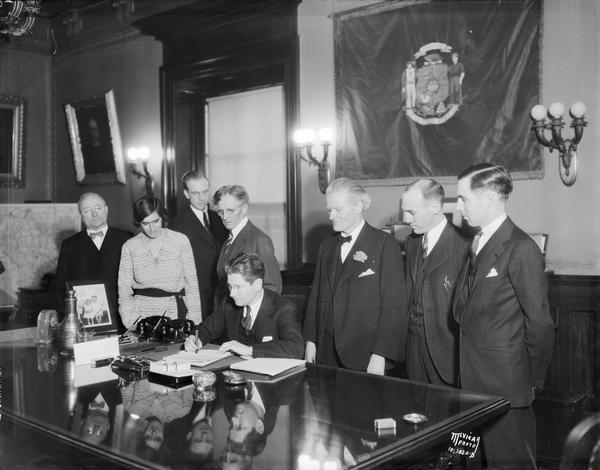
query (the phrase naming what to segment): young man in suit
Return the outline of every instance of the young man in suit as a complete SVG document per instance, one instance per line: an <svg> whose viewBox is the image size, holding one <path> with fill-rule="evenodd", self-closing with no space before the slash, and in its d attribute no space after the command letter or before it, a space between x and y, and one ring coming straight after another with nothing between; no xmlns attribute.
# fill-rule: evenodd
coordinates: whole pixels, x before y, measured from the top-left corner
<svg viewBox="0 0 600 470"><path fill-rule="evenodd" d="M189 351L196 351L198 347L225 336L228 340L219 347L221 352L229 351L244 356L301 358L303 353L303 340L294 304L278 294L263 288L263 280L265 276L265 267L258 255L241 253L229 262L226 267L227 279L230 295L204 322L197 326L199 341L197 347L193 336L186 340L185 348Z"/></svg>
<svg viewBox="0 0 600 470"><path fill-rule="evenodd" d="M204 318L208 317L213 311L215 289L217 284L217 264L221 247L227 237L227 230L218 214L209 207L210 195L210 185L208 180L200 171L188 171L182 177L183 193L189 204L178 218L172 224L173 229L184 234L189 238L194 256L200 294L202 314Z"/></svg>
<svg viewBox="0 0 600 470"><path fill-rule="evenodd" d="M249 204L249 197L247 191L241 185L222 186L214 195L214 202L226 228L230 233L221 250L217 266L218 282L215 297L215 306L219 305L223 298L227 297L227 278L225 270L227 263L241 253L256 253L265 265L264 288L280 294L282 289L282 281L280 268L274 254L274 248L271 238L251 222L247 216Z"/></svg>
<svg viewBox="0 0 600 470"><path fill-rule="evenodd" d="M460 328L459 345L460 388L507 398L511 404L510 411L483 433L483 448L488 467L498 469L536 468L536 432L535 419L531 406L536 388L543 386L545 372L551 358L554 336L554 325L549 313L547 282L542 254L532 238L514 224L506 214L506 204L513 187L510 173L503 166L484 163L469 167L458 176L458 207L468 224L479 229L459 278L454 304L454 314Z"/></svg>
<svg viewBox="0 0 600 470"><path fill-rule="evenodd" d="M397 241L389 234L374 228L365 222L364 214L372 202L369 194L354 180L342 178L332 182L326 190L326 206L335 234L326 238L320 245L315 273L304 322L304 333L306 341L305 356L306 361L384 375L387 359L396 361L404 359L405 343L407 327L405 278L401 250Z"/></svg>
<svg viewBox="0 0 600 470"><path fill-rule="evenodd" d="M82 281L99 280L104 282L107 296L112 315L118 319L119 326L123 327L118 312L117 289L117 279L122 246L134 234L107 225L108 207L105 201L98 193L85 193L79 199L78 206L82 222L85 227L82 231L66 239L62 243L57 264L56 277L56 284L63 298L67 281Z"/></svg>
<svg viewBox="0 0 600 470"><path fill-rule="evenodd" d="M402 207L404 218L414 233L408 237L406 245L407 281L409 301L409 322L407 346L407 373L410 380L439 385L456 386L458 370L457 343L458 326L452 315L452 303L457 277L469 252L470 240L456 227L447 221L442 209L444 196L443 186L431 179L420 179L407 186L402 198Z"/></svg>

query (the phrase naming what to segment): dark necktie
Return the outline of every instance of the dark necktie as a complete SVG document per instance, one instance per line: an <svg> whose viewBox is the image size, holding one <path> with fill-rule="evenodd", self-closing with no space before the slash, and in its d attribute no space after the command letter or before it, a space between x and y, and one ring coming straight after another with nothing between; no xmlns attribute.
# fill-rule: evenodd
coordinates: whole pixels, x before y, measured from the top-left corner
<svg viewBox="0 0 600 470"><path fill-rule="evenodd" d="M203 221L204 225L207 230L210 230L210 225L207 211L203 211Z"/></svg>
<svg viewBox="0 0 600 470"><path fill-rule="evenodd" d="M241 323L246 333L249 333L251 329L251 321L252 323L251 311L250 306L246 306L245 309L245 313L242 319Z"/></svg>
<svg viewBox="0 0 600 470"><path fill-rule="evenodd" d="M469 254L469 261L470 259L469 268L469 290L472 288L476 270L476 264L477 250L482 234L480 230L475 236L472 242Z"/></svg>
<svg viewBox="0 0 600 470"><path fill-rule="evenodd" d="M91 239L98 237L101 239L103 238L104 234L102 231L97 231L99 232L89 232L89 235Z"/></svg>
<svg viewBox="0 0 600 470"><path fill-rule="evenodd" d="M223 253L227 253L233 241L233 235L231 231L229 231L229 233L225 243L223 251L225 252Z"/></svg>
<svg viewBox="0 0 600 470"><path fill-rule="evenodd" d="M340 244L341 245L345 243L348 243L352 241L352 237L351 235L347 236L342 236L340 232L339 237L339 239L338 240Z"/></svg>
<svg viewBox="0 0 600 470"><path fill-rule="evenodd" d="M472 242L471 247L470 255L473 261L474 261L477 255L477 251L481 236L482 236L482 231L479 231L475 236Z"/></svg>
<svg viewBox="0 0 600 470"><path fill-rule="evenodd" d="M428 235L426 232L423 236L422 241L422 252L421 250L422 259L425 260L428 254Z"/></svg>

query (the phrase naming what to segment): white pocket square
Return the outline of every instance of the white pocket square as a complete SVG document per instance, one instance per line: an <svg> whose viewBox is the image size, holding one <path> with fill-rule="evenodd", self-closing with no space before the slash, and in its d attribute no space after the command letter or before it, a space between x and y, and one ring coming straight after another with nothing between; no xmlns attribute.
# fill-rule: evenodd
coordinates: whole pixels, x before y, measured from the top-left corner
<svg viewBox="0 0 600 470"><path fill-rule="evenodd" d="M359 278L371 275L373 275L376 273L371 269L370 268L365 271L359 274Z"/></svg>
<svg viewBox="0 0 600 470"><path fill-rule="evenodd" d="M498 273L495 268L491 268L489 272L486 276L486 278L489 278L498 276Z"/></svg>
<svg viewBox="0 0 600 470"><path fill-rule="evenodd" d="M262 338L262 342L264 343L265 342L269 342L273 340L273 337L271 336L266 336Z"/></svg>

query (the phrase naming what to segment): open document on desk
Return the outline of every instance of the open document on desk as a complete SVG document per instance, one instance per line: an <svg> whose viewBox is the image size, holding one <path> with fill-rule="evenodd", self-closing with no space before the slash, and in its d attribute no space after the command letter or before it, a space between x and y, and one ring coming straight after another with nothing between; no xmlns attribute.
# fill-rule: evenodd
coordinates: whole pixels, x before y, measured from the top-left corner
<svg viewBox="0 0 600 470"><path fill-rule="evenodd" d="M277 377L281 375L288 375L303 369L305 368L305 360L278 358L254 358L249 360L230 365L230 368L237 371L240 371L272 377Z"/></svg>
<svg viewBox="0 0 600 470"><path fill-rule="evenodd" d="M169 363L188 364L193 368L204 368L210 365L231 357L232 353L229 352L221 353L216 349L201 348L198 352L193 352L181 351L177 353L163 357L163 361Z"/></svg>

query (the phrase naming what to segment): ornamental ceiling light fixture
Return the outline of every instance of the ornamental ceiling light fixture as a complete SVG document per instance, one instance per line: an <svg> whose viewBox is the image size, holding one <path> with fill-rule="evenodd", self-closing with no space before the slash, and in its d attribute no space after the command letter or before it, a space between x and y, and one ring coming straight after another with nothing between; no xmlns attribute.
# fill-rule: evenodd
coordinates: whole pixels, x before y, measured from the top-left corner
<svg viewBox="0 0 600 470"><path fill-rule="evenodd" d="M331 169L328 160L328 152L333 140L333 133L331 129L327 128L322 128L319 132L319 139L322 150L322 156L321 160L317 159L313 153L314 142L316 137L316 132L312 129L299 129L295 131L294 136L298 156L309 164L309 166L313 165L317 166L319 188L322 193L324 193L331 180Z"/></svg>
<svg viewBox="0 0 600 470"><path fill-rule="evenodd" d="M35 19L40 11L41 0L27 0L23 1L17 0L0 0L0 35L7 35L9 40L11 37L20 36L30 31L35 23Z"/></svg>
<svg viewBox="0 0 600 470"><path fill-rule="evenodd" d="M585 117L586 108L583 102L576 102L572 104L569 112L572 118L571 126L574 130L574 137L571 139L564 139L561 132L564 125L562 117L565 111L564 103L556 102L551 104L548 112L544 106L539 104L534 106L531 110L531 117L534 122L532 129L535 133L538 142L544 146L549 148L550 152L557 148L559 155L559 172L561 179L566 186L570 186L574 184L577 176L577 146L581 139L583 134L583 129L587 124ZM545 133L546 128L551 130L551 138L547 139Z"/></svg>

